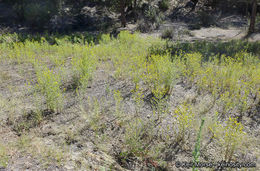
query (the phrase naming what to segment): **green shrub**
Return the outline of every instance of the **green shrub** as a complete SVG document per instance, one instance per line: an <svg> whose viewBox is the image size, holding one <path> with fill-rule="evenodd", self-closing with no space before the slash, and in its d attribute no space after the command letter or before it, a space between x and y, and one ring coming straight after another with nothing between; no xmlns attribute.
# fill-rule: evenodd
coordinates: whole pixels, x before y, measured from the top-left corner
<svg viewBox="0 0 260 171"><path fill-rule="evenodd" d="M174 35L174 30L172 29L167 29L163 31L161 37L163 39L173 39Z"/></svg>
<svg viewBox="0 0 260 171"><path fill-rule="evenodd" d="M199 15L200 23L202 26L207 27L214 25L216 22L214 16L213 16L207 12L203 11L201 11L197 14Z"/></svg>
<svg viewBox="0 0 260 171"><path fill-rule="evenodd" d="M223 124L222 124L219 122L217 122L213 125L210 128L214 136L214 137L219 143L223 149L223 151L224 155L223 160L230 162L236 150L243 144L245 139L246 139L246 134L243 130L244 128L242 124L238 122L237 123L237 118L233 118L229 117L229 119Z"/></svg>
<svg viewBox="0 0 260 171"><path fill-rule="evenodd" d="M127 146L127 153L130 154L134 154L138 156L141 156L145 149L145 145L142 141L143 134L145 133L144 130L144 125L143 121L139 118L136 118L136 119L130 122L129 121L129 125L126 128L125 139L125 143Z"/></svg>
<svg viewBox="0 0 260 171"><path fill-rule="evenodd" d="M197 41L193 43L187 42L169 42L162 47L158 47L158 48L154 47L151 52L155 54L159 54L158 53L162 54L168 52L172 53L172 58L177 55L178 56L182 56L187 53L190 53L197 52L201 53L203 57L203 61L208 61L211 57L218 58L216 57L220 58L223 55L231 57L235 57L235 54L241 52L241 51L254 54L255 56L260 55L260 42L252 42L237 40L231 40L233 41L223 42L219 41L219 42Z"/></svg>
<svg viewBox="0 0 260 171"><path fill-rule="evenodd" d="M170 4L170 0L163 0L159 1L159 2L158 6L159 4L159 9L163 11L167 11L169 8Z"/></svg>
<svg viewBox="0 0 260 171"><path fill-rule="evenodd" d="M123 111L122 106L123 108L122 104L123 98L120 91L114 91L115 106L115 113L116 117L120 118L122 115L122 109Z"/></svg>
<svg viewBox="0 0 260 171"><path fill-rule="evenodd" d="M199 53L194 53L190 54L185 54L182 59L185 65L185 67L181 69L185 69L183 70L184 76L192 81L195 79L195 78L200 72L202 64L202 55Z"/></svg>
<svg viewBox="0 0 260 171"><path fill-rule="evenodd" d="M126 159L132 156L134 156L138 157L141 161L146 159L147 158L153 158L157 157L155 155L159 153L160 149L159 148L157 152L154 151L156 147L157 143L156 146L152 141L154 137L153 134L155 130L155 123L153 122L144 122L141 118L137 117L131 120L130 120L126 126L124 138L124 147L121 153L121 158ZM156 154L153 153L155 152Z"/></svg>
<svg viewBox="0 0 260 171"><path fill-rule="evenodd" d="M139 115L140 113L141 107L143 106L144 100L143 102L144 95L141 93L143 93L143 89L138 85L140 84L136 84L135 88L132 92L133 94L133 98L135 102L136 111L136 115Z"/></svg>
<svg viewBox="0 0 260 171"><path fill-rule="evenodd" d="M55 4L55 2L50 0L45 1L35 0L26 0L19 2L15 3L14 8L18 15L19 16L28 24L33 27L38 28L44 28L47 26L50 19L57 11Z"/></svg>
<svg viewBox="0 0 260 171"><path fill-rule="evenodd" d="M256 75L252 76L254 74L258 72L259 74L259 60L254 56L244 52L238 53L233 57L222 56L220 61L216 58L210 63L204 64L204 68L196 69L200 72L197 72L197 79L196 83L200 90L208 91L213 94L214 98L219 100L216 101L218 105L223 107L222 113L225 114L234 109L238 110L241 114L247 110L250 105L248 100L249 94L256 96L259 83L259 80Z"/></svg>
<svg viewBox="0 0 260 171"><path fill-rule="evenodd" d="M186 140L186 134L188 129L191 128L191 124L194 119L195 114L193 113L191 108L188 105L184 104L179 106L178 106L176 110L174 112L174 117L176 117L177 121L177 131L178 129L176 140L178 142L182 141L183 142L187 141Z"/></svg>
<svg viewBox="0 0 260 171"><path fill-rule="evenodd" d="M8 156L6 147L1 144L0 145L0 168L6 168L8 164L9 156Z"/></svg>
<svg viewBox="0 0 260 171"><path fill-rule="evenodd" d="M158 28L163 21L165 17L160 11L158 8L150 5L147 10L144 11L144 16L145 14L146 21L148 21L152 23L152 27L154 24L154 26L153 30L154 29Z"/></svg>
<svg viewBox="0 0 260 171"><path fill-rule="evenodd" d="M170 60L170 57L167 55L163 56L157 55L152 55L146 65L146 71L143 75L143 79L148 86L149 89L153 94L156 98L161 99L167 94L169 94L174 82L177 77L176 73L175 75L176 69L174 65Z"/></svg>
<svg viewBox="0 0 260 171"><path fill-rule="evenodd" d="M89 45L85 46L87 47L78 46L74 47L75 51L77 56L73 57L72 62L73 69L72 67L73 73L74 84L78 87L81 86L81 88L85 89L87 87L89 80L90 80L95 69L96 60L92 54L92 53L90 50L91 46Z"/></svg>
<svg viewBox="0 0 260 171"><path fill-rule="evenodd" d="M99 101L95 98L88 98L88 104L90 109L87 118L88 116L87 120L92 130L94 130L96 134L97 134L100 129L102 129L102 108L101 108L102 106L100 105L100 101Z"/></svg>
<svg viewBox="0 0 260 171"><path fill-rule="evenodd" d="M36 87L44 97L47 109L49 109L55 111L60 111L63 107L63 99L61 87L61 82L60 75L54 71L53 70L49 70L46 66L40 67L42 66L37 66L36 72L37 78L37 83Z"/></svg>

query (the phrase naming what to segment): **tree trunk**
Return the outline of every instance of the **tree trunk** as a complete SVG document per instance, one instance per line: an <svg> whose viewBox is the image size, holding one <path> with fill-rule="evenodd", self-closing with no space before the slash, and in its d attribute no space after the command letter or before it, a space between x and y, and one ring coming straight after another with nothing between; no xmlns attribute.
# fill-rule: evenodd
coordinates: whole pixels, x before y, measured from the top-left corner
<svg viewBox="0 0 260 171"><path fill-rule="evenodd" d="M134 5L133 9L134 19L135 23L137 20L137 0L134 0Z"/></svg>
<svg viewBox="0 0 260 171"><path fill-rule="evenodd" d="M125 13L126 4L125 0L122 0L120 4L120 10L121 16L120 16L122 27L126 27L126 11Z"/></svg>
<svg viewBox="0 0 260 171"><path fill-rule="evenodd" d="M252 5L252 11L250 21L250 26L249 27L248 34L254 33L255 31L255 24L257 12L257 0L253 0Z"/></svg>

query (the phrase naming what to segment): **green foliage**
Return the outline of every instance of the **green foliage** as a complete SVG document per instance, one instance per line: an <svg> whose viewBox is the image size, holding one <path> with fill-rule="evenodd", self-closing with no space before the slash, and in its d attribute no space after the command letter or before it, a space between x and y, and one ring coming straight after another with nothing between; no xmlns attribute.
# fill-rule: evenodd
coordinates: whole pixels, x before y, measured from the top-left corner
<svg viewBox="0 0 260 171"><path fill-rule="evenodd" d="M237 122L237 118L233 118L229 117L229 119L223 124L222 124L219 122L217 122L213 125L210 128L213 134L215 139L219 142L222 147L224 147L224 157L223 159L230 162L235 152L240 146L244 141L246 138L246 134L243 130L243 126L241 123Z"/></svg>
<svg viewBox="0 0 260 171"><path fill-rule="evenodd" d="M55 1L47 0L48 1L32 0L22 0L18 2L14 2L13 6L14 9L20 19L20 20L24 21L31 26L35 28L46 28L47 25L51 17L57 13L58 12L57 7L55 3Z"/></svg>
<svg viewBox="0 0 260 171"><path fill-rule="evenodd" d="M138 157L139 160L144 161L148 159L153 162L157 162L160 155L160 151L165 147L162 143L154 142L155 135L154 135L156 124L154 121L144 122L141 118L137 117L130 121L129 121L126 127L124 138L124 141L123 148L120 154L120 158L123 162L125 164L126 160L132 157Z"/></svg>
<svg viewBox="0 0 260 171"><path fill-rule="evenodd" d="M201 119L201 123L200 128L198 133L196 142L195 147L195 148L192 154L193 154L194 159L193 161L194 163L198 163L199 161L200 151L201 137L201 133L204 125L205 119L203 119L205 118ZM193 170L198 170L194 168L196 167L194 166L193 166Z"/></svg>
<svg viewBox="0 0 260 171"><path fill-rule="evenodd" d="M88 101L88 105L89 103L90 109L88 114L88 118L87 122L88 121L91 128L91 129L95 131L96 134L100 129L102 129L101 125L100 124L101 120L102 122L101 116L102 118L101 107L100 103L96 98L90 99L89 97Z"/></svg>
<svg viewBox="0 0 260 171"><path fill-rule="evenodd" d="M95 57L100 60L105 61L111 60L113 64L111 69L113 69L115 77L119 79L130 77L136 84L141 80L141 76L144 71L146 58L148 54L147 49L153 44L160 44L164 43L160 40L149 37L147 38L143 38L137 33L131 34L127 31L123 31L119 34L117 39L112 38L110 42L108 42L110 38L108 35L102 37L101 41L99 46L93 46L92 50Z"/></svg>
<svg viewBox="0 0 260 171"><path fill-rule="evenodd" d="M182 73L183 71L184 76L192 80L193 81L195 77L199 74L201 68L202 62L202 55L198 53L194 53L190 54L185 54L182 59L182 60L184 64L184 68L182 68Z"/></svg>
<svg viewBox="0 0 260 171"><path fill-rule="evenodd" d="M192 127L197 119L197 109L188 104L188 100L184 99L187 103L182 104L181 98L176 100L177 104L173 117L169 118L169 107L171 103L170 99L175 96L170 96L176 82L181 83L175 87L188 88L192 86L201 96L208 95L214 106L222 116L223 123L217 122L210 126L220 148L224 149L224 160L231 160L235 152L243 145L238 142L245 138L242 124L229 117L231 113L242 116L248 111L250 106L256 106L259 102L260 69L258 56L259 52L259 43L253 43L237 41L213 43L212 42L178 43L170 44L163 40L150 37L142 37L137 33L133 34L123 31L115 39L108 34L99 36L96 46L86 35L52 36L19 37L19 35L12 35L0 36L0 46L1 60L11 61L16 64L34 67L36 72L36 77L32 77L32 85L36 84L36 88L34 101L42 101L48 109L59 111L63 105L63 95L71 92L63 92L62 87L71 87L74 92L75 88L71 84L76 84L76 90L80 98L80 107L86 115L83 119L87 121L89 128L95 133L98 140L107 141L111 140L107 131L112 131L107 126L108 122L119 131L118 139L120 140L119 160L127 162L131 159L137 160L141 163L154 164L151 168L158 168L163 165L163 154L172 153L172 142L181 146L190 140L194 142L194 131ZM106 120L109 116L104 115L101 101L94 98L89 100L88 110L85 109L86 88L93 75L96 68L106 72L105 78L111 75L119 81L124 81L134 87L130 97L134 102L135 112L124 116L123 99L122 94L118 91L112 92L115 102L115 115L114 120ZM36 124L43 120L41 105L37 105L35 112L24 117L31 117L32 124ZM193 155L194 161L198 162L199 156L203 121L202 123L197 138ZM147 99L151 100L154 114L145 116L143 112ZM29 129L32 125L28 122L22 121L18 124L20 129ZM110 82L105 82L107 97L111 96ZM67 139L69 143L75 138L69 131ZM11 79L3 75L3 83ZM13 103L13 107L9 107L10 114L17 103ZM61 157L57 153L57 160L61 161ZM206 116L212 112L205 112ZM74 83L70 82L74 79Z"/></svg>
<svg viewBox="0 0 260 171"><path fill-rule="evenodd" d="M167 11L169 8L170 4L170 0L163 0L159 1L159 2L158 6L159 4L159 9L163 11Z"/></svg>
<svg viewBox="0 0 260 171"><path fill-rule="evenodd" d="M137 115L139 114L144 102L143 100L144 96L143 93L142 95L143 90L138 83L137 85L136 83L136 86L134 90L132 91L133 95L133 98L135 102L136 110L136 115Z"/></svg>
<svg viewBox="0 0 260 171"><path fill-rule="evenodd" d="M159 47L159 49L154 48L152 52L157 54L158 53L163 54L161 53L170 52L172 55L172 57L186 54L187 53L192 53L197 52L201 53L203 57L203 61L207 61L211 58L209 57L219 58L223 55L234 57L236 53L243 51L254 54L255 55L260 55L260 43L258 42L252 42L237 40L231 40L233 41L223 42L215 42L201 41L197 41L193 43L187 42L169 42L162 47Z"/></svg>
<svg viewBox="0 0 260 171"><path fill-rule="evenodd" d="M9 156L8 156L6 147L3 146L5 145L0 144L0 168L6 168L8 164Z"/></svg>
<svg viewBox="0 0 260 171"><path fill-rule="evenodd" d="M156 28L159 27L160 24L162 23L165 16L162 14L158 8L159 7L155 7L151 5L149 5L147 10L144 11L144 13L146 20L147 20L155 24Z"/></svg>
<svg viewBox="0 0 260 171"><path fill-rule="evenodd" d="M90 52L91 46L86 45L84 49L82 46L75 46L74 49L77 53L78 56L73 57L72 62L74 77L74 85L75 83L77 87L82 86L80 87L84 89L87 87L88 83L89 79L90 80L95 69L96 61L91 51Z"/></svg>
<svg viewBox="0 0 260 171"><path fill-rule="evenodd" d="M176 69L172 62L170 61L170 57L167 55L163 56L157 55L152 55L146 65L146 71L144 74L143 78L145 82L148 86L149 88L156 98L161 99L167 94L169 93L175 80L177 77L176 73Z"/></svg>
<svg viewBox="0 0 260 171"><path fill-rule="evenodd" d="M29 24L37 27L41 27L48 22L52 14L53 15L55 11L55 10L52 5L54 5L50 2L43 2L45 3L39 2L33 2L26 4L24 7L24 15L25 21L29 23Z"/></svg>
<svg viewBox="0 0 260 171"><path fill-rule="evenodd" d="M254 77L252 74L259 73L259 61L253 56L247 53L242 52L236 54L234 58L222 56L222 61L217 60L213 63L221 64L218 66L209 64L204 69L199 72L199 76L197 81L197 85L204 90L208 90L217 98L219 95L219 102L224 106L223 113L227 112L231 109L236 107L241 113L245 112L249 106L248 101L248 97L250 93L256 95L258 91L259 79Z"/></svg>
<svg viewBox="0 0 260 171"><path fill-rule="evenodd" d="M187 132L188 129L191 128L191 124L193 120L195 115L194 114L189 106L185 104L182 105L177 107L177 108L174 112L174 117L176 117L177 121L177 128L176 128L178 132L177 133L176 141L178 142L182 141L185 142L186 138L185 136Z"/></svg>
<svg viewBox="0 0 260 171"><path fill-rule="evenodd" d="M127 149L126 149L128 154L134 154L138 156L142 156L144 154L142 154L145 150L145 143L144 145L142 138L144 133L144 125L143 121L139 118L134 119L136 120L130 122L126 129L125 139L125 143L127 147Z"/></svg>
<svg viewBox="0 0 260 171"><path fill-rule="evenodd" d="M115 106L115 114L119 119L122 115L122 103L123 99L120 91L114 91Z"/></svg>
<svg viewBox="0 0 260 171"><path fill-rule="evenodd" d="M20 42L21 43L29 42L32 43L39 43L44 44L42 43L47 43L50 45L58 45L62 46L64 44L69 44L67 43L74 44L85 44L89 43L90 44L94 41L98 42L99 38L99 37L93 38L95 37L87 32L84 33L74 33L68 34L52 33L54 34L45 33L39 34L41 33L29 34L18 33L8 34L4 34L0 35L0 43L3 44L7 44L9 48L13 48L13 44Z"/></svg>
<svg viewBox="0 0 260 171"><path fill-rule="evenodd" d="M168 29L164 30L161 36L162 39L172 39L174 36L174 30L172 29Z"/></svg>
<svg viewBox="0 0 260 171"><path fill-rule="evenodd" d="M106 2L108 7L109 5L114 11L119 12L120 12L120 11L122 7L125 8L131 4L133 0L110 0Z"/></svg>
<svg viewBox="0 0 260 171"><path fill-rule="evenodd" d="M210 14L206 11L199 11L198 16L199 14L200 25L202 25L204 27L208 27L213 25L216 24L215 18Z"/></svg>
<svg viewBox="0 0 260 171"><path fill-rule="evenodd" d="M19 122L15 122L11 123L13 127L13 130L19 135L20 135L25 132L30 130L30 128L33 128L37 126L43 121L43 117L42 112L40 107L39 109L37 105L36 110L36 112L33 112L23 113L22 117L19 120Z"/></svg>
<svg viewBox="0 0 260 171"><path fill-rule="evenodd" d="M258 89L259 81L259 59L250 53L244 51L249 51L259 53L255 45L259 43L247 43L236 41L238 42L222 43L217 43L216 46L212 44L203 42L202 43L198 42L193 44L177 44L173 49L161 47L157 49L155 48L151 49L151 54L157 54L161 56L168 53L175 48L176 51L172 57L173 67L178 68L177 73L183 77L191 85L195 83L199 92L209 92L212 94L218 105L222 106L222 110L221 113L226 114L234 110L239 112L241 116L247 110L250 105L249 96L251 94L256 97L258 96L259 88ZM216 53L218 49L223 47L221 55ZM233 56L226 56L225 53L231 54ZM234 43L234 47L230 47L231 43ZM196 51L192 53L186 53L191 51ZM202 53L194 53L197 51ZM201 46L205 44L205 47Z"/></svg>
<svg viewBox="0 0 260 171"><path fill-rule="evenodd" d="M47 67L43 67L41 68L37 68L36 71L37 79L37 83L36 87L44 97L47 109L49 109L55 111L60 111L63 107L63 99L61 87L61 80L59 74L53 70L49 70Z"/></svg>

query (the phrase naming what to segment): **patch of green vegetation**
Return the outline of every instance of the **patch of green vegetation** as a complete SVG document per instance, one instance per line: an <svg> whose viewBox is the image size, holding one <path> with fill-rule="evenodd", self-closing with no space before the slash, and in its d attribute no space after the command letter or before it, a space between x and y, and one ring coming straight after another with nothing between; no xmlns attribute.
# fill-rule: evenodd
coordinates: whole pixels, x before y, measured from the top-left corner
<svg viewBox="0 0 260 171"><path fill-rule="evenodd" d="M237 118L233 118L229 117L229 119L224 123L226 124L221 124L220 122L216 122L213 126L209 127L213 134L216 139L224 149L224 153L223 160L226 161L231 161L234 154L239 147L243 144L245 139L246 139L246 134L243 130L243 126L241 123L237 122Z"/></svg>
<svg viewBox="0 0 260 171"><path fill-rule="evenodd" d="M122 104L123 98L120 91L114 91L115 106L115 113L116 117L120 118L121 116L122 118L122 106L123 108Z"/></svg>
<svg viewBox="0 0 260 171"><path fill-rule="evenodd" d="M35 112L32 111L27 113L23 113L23 115L19 118L11 122L11 118L9 122L13 125L13 130L19 135L20 135L26 131L29 131L31 127L32 128L33 128L39 125L43 120L43 113L39 110Z"/></svg>
<svg viewBox="0 0 260 171"><path fill-rule="evenodd" d="M162 168L167 167L166 160L163 155L171 146L169 153L173 153L172 147L175 145L181 147L195 142L194 160L198 161L200 148L199 144L205 139L200 138L201 128L198 137L194 136L196 131L193 126L200 121L201 115L196 109L196 103L190 102L184 98L184 102L176 100L176 104L172 104L170 100L177 82L186 89L194 88L197 97L208 95L212 101L212 110L202 114L211 116L211 112L219 112L219 119L213 120L214 124L211 127L211 131L214 135L216 144L225 150L220 154L227 161L231 161L234 155L243 144L237 143L241 140L245 139L244 128L241 121L250 108L259 104L260 86L260 61L258 56L260 53L259 42L253 43L240 41L218 42L170 43L160 39L150 37L144 38L137 33L133 34L123 31L115 38L107 34L100 37L96 44L85 40L84 36L56 37L39 37L35 40L28 38L22 41L15 35L7 35L0 38L1 59L10 60L21 65L25 63L33 66L35 77L32 78L31 83L35 88L33 92L35 102L41 104L36 105L33 113L24 116L28 119L21 120L16 128L21 131L37 125L44 119L43 114L44 109L61 112L66 102L64 96L68 94L64 89L69 87L79 99L79 108L83 114L82 119L86 120L87 128L95 133L94 141L105 143L111 140L120 141L119 152L118 160L125 165L131 160L137 160L141 163L150 163L149 168ZM110 75L117 80L126 82L133 86L129 97L133 102L135 111L125 111L124 105L125 101L123 91L112 91L119 89L111 86L110 82L105 82L106 99L111 97L113 105L107 105L116 107L112 110L104 107L101 99L88 97L87 91L91 81L95 81L95 71L100 68L105 71L105 78ZM55 152L53 157L52 150L42 155L46 157L52 156L58 163L62 160L62 152ZM72 144L77 135L67 130L65 141L68 145ZM147 106L149 101L151 115L144 116L143 112ZM28 141L21 139L20 145L25 148ZM119 135L115 138L110 136L111 131L116 131ZM15 112L15 105L8 111L10 115ZM233 113L240 118L234 120ZM85 104L87 98L89 98L88 105ZM113 120L106 121L111 116ZM96 144L102 148L103 144ZM8 76L2 75L3 79ZM7 103L1 99L2 103Z"/></svg>
<svg viewBox="0 0 260 171"><path fill-rule="evenodd" d="M149 60L146 65L146 71L143 76L143 80L145 81L148 86L150 90L156 98L161 99L167 94L169 93L177 76L176 71L176 69L172 62L170 62L170 58L168 55L162 56L156 55L154 55L149 58Z"/></svg>
<svg viewBox="0 0 260 171"><path fill-rule="evenodd" d="M192 154L193 154L193 158L194 158L193 162L196 163L200 162L199 161L200 152L201 142L201 138L202 130L204 125L205 119L203 118L202 117L201 122L200 128L198 133L196 142L195 147L195 148ZM197 171L198 169L197 170L195 166L193 166L193 171Z"/></svg>
<svg viewBox="0 0 260 171"><path fill-rule="evenodd" d="M21 153L25 155L30 155L31 157L39 162L41 167L46 169L49 166L54 164L58 166L60 166L64 163L62 162L66 162L66 155L64 151L65 150L60 149L60 147L55 146L51 146L44 143L44 142L41 138L33 137L28 134L22 134L19 138L17 142L15 142L15 146L18 148L19 152L23 152Z"/></svg>
<svg viewBox="0 0 260 171"><path fill-rule="evenodd" d="M189 129L191 129L191 124L193 121L194 117L194 113L192 113L192 110L185 104L184 104L180 106L174 111L174 117L176 117L177 121L177 126L176 131L177 129L177 134L176 141L178 142L182 141L181 142L185 143L186 139L187 131Z"/></svg>
<svg viewBox="0 0 260 171"><path fill-rule="evenodd" d="M173 56L177 55L177 56L186 54L187 53L192 53L197 52L201 53L203 57L203 61L208 61L212 56L220 58L223 55L233 57L235 57L235 54L241 52L241 51L251 53L254 55L259 56L260 54L260 43L258 42L252 42L237 40L231 40L233 41L224 42L218 41L220 42L199 41L193 42L195 43L185 42L169 42L163 46L153 46L150 50L152 54L165 54L170 52Z"/></svg>
<svg viewBox="0 0 260 171"><path fill-rule="evenodd" d="M58 71L55 72L54 70L50 70L45 66L39 68L38 67L36 68L37 82L36 89L40 91L40 92L44 97L46 105L46 108L53 111L61 111L63 107L63 97L61 87L61 81Z"/></svg>
<svg viewBox="0 0 260 171"><path fill-rule="evenodd" d="M171 28L164 30L162 33L161 38L164 39L173 39L174 35L174 31L173 28Z"/></svg>
<svg viewBox="0 0 260 171"><path fill-rule="evenodd" d="M7 167L9 158L6 147L4 145L0 144L0 168L6 168Z"/></svg>
<svg viewBox="0 0 260 171"><path fill-rule="evenodd" d="M74 83L75 85L84 89L88 86L88 81L91 79L93 71L95 70L96 60L94 55L93 57L93 54L91 50L91 46L90 45L86 45L85 47L75 45L74 49L76 53L76 57L75 55L72 59L71 65L72 64L74 76L73 75Z"/></svg>
<svg viewBox="0 0 260 171"><path fill-rule="evenodd" d="M99 131L102 131L105 127L104 123L102 123L102 111L101 107L102 107L100 103L102 103L96 98L89 98L88 100L89 110L87 114L88 115L87 120L87 122L91 129L98 135Z"/></svg>
<svg viewBox="0 0 260 171"><path fill-rule="evenodd" d="M82 44L89 43L90 43L94 41L97 42L100 38L100 36L95 38L95 37L87 32L83 33L79 33L63 34L56 33L54 34L45 33L41 34L38 33L34 34L26 34L16 33L8 34L4 34L0 36L0 43L2 44L6 44L10 46L11 46L16 43L21 42L21 43L30 42L36 42L41 43L43 39L47 41L50 45L61 45L62 42L73 43L71 44L78 43Z"/></svg>
<svg viewBox="0 0 260 171"><path fill-rule="evenodd" d="M159 1L159 2L158 6L159 4L159 9L163 11L167 11L169 9L170 5L170 1L168 0L163 0Z"/></svg>

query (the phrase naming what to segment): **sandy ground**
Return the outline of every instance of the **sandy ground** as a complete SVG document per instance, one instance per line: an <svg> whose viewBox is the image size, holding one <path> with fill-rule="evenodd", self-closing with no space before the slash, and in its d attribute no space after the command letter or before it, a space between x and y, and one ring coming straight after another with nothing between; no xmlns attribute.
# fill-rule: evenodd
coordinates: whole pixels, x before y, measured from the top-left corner
<svg viewBox="0 0 260 171"><path fill-rule="evenodd" d="M145 33L142 35L146 36L153 35L151 36L159 37L161 36L163 31L167 29L173 29L174 31L174 35L175 35L173 39L175 41L179 40L184 41L206 40L222 40L226 41L236 39L242 39L246 36L247 32L247 28L243 27L233 27L223 28L215 27L203 28L196 30L189 30L187 24L183 23L165 23L167 24L162 24L158 30L154 31L151 33ZM255 33L248 37L249 42L250 41L260 41L260 33Z"/></svg>

